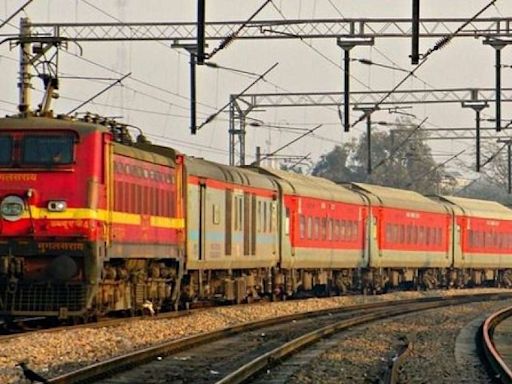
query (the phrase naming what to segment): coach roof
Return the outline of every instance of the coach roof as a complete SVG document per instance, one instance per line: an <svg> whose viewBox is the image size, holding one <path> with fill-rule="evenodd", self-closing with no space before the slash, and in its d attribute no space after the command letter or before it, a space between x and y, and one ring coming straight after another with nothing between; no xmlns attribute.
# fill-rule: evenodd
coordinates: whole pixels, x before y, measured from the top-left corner
<svg viewBox="0 0 512 384"><path fill-rule="evenodd" d="M439 196L440 199L456 206L462 209L464 215L471 217L478 217L490 219L505 220L512 220L512 210L499 203L492 201L449 196Z"/></svg>
<svg viewBox="0 0 512 384"><path fill-rule="evenodd" d="M365 203L360 195L342 186L323 178L311 176L307 176L295 173L272 169L262 168L253 168L260 172L274 176L281 186L285 194L290 194L334 201L344 202L358 204Z"/></svg>
<svg viewBox="0 0 512 384"><path fill-rule="evenodd" d="M447 213L447 211L443 204L434 201L414 191L404 190L388 187L359 183L352 183L351 186L355 189L366 195L371 201L373 205L380 205L386 207L390 207L417 211Z"/></svg>
<svg viewBox="0 0 512 384"><path fill-rule="evenodd" d="M200 158L197 158L186 156L185 161L186 168L188 175L210 179L241 185L246 185L258 188L262 188L276 190L277 188L273 179L265 175L259 174L252 171L250 169L230 166L217 163Z"/></svg>

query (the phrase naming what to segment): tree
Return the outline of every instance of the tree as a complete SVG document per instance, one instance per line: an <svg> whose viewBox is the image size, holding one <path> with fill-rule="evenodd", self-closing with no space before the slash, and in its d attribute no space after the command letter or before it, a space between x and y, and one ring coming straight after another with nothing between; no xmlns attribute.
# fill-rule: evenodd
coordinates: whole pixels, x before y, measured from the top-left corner
<svg viewBox="0 0 512 384"><path fill-rule="evenodd" d="M337 182L345 181L350 182L364 182L417 191L423 194L432 194L441 192L441 175L444 167L438 165L433 159L430 147L425 143L426 133L409 121L399 125L399 129L393 129L388 132L373 132L371 137L372 143L372 164L373 170L370 176L367 172L367 138L365 133L357 141L338 145L330 152L323 156L313 169L313 175L327 178Z"/></svg>
<svg viewBox="0 0 512 384"><path fill-rule="evenodd" d="M471 183L462 189L454 193L458 196L498 201L506 205L512 205L512 195L508 194L508 161L507 146L501 143L487 143L484 148L483 152L484 154L482 163L480 176Z"/></svg>
<svg viewBox="0 0 512 384"><path fill-rule="evenodd" d="M355 142L347 143L340 145L336 145L332 151L326 154L321 156L320 160L314 167L312 173L313 175L321 177L337 182L341 182L350 180L354 181L358 178L350 164L350 155L355 151Z"/></svg>

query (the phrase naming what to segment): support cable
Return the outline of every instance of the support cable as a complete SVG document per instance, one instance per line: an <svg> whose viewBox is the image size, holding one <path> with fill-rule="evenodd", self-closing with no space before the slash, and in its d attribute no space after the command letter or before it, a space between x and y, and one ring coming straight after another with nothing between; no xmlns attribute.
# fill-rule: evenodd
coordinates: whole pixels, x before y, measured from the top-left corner
<svg viewBox="0 0 512 384"><path fill-rule="evenodd" d="M122 81L123 80L131 75L131 72L130 72L119 79L91 97L73 109L66 113L66 116L68 116L82 107L90 102L110 89L116 85L121 83Z"/></svg>
<svg viewBox="0 0 512 384"><path fill-rule="evenodd" d="M274 64L262 74L248 86L241 92L235 96L235 98L227 103L213 114L209 116L206 120L197 127L197 130L199 130L204 126L208 124L212 121L222 112L234 101L239 97L243 95L246 92L258 82L261 80L279 64L277 62Z"/></svg>
<svg viewBox="0 0 512 384"><path fill-rule="evenodd" d="M506 142L503 146L498 149L498 151L497 151L482 164L480 168L482 168L486 165L493 161L500 153L508 144L508 142Z"/></svg>
<svg viewBox="0 0 512 384"><path fill-rule="evenodd" d="M383 159L375 166L374 165L373 171L374 171L382 165L393 157L396 153L410 138L413 135L421 128L423 124L427 121L428 117L427 117L422 120L420 124L418 125L412 130L409 133L403 141L399 143L396 147L392 149L387 157Z"/></svg>
<svg viewBox="0 0 512 384"><path fill-rule="evenodd" d="M313 128L307 131L307 132L296 138L284 145L272 152L266 155L259 159L260 162L273 156L278 152L286 148L310 134L311 134L324 125L320 124ZM251 165L255 165L254 161Z"/></svg>

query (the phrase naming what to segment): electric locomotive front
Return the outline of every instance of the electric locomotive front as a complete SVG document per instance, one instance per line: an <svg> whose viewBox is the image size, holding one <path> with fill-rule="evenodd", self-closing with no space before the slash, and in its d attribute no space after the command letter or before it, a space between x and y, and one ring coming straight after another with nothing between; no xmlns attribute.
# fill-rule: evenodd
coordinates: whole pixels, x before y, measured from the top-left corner
<svg viewBox="0 0 512 384"><path fill-rule="evenodd" d="M55 316L63 318L83 314L92 302L94 287L100 277L97 258L104 254L108 236L108 227L105 223L109 201L106 189L108 174L105 170L106 141L109 134L107 128L95 124L68 120L38 117L0 118L0 316L7 318L15 316Z"/></svg>

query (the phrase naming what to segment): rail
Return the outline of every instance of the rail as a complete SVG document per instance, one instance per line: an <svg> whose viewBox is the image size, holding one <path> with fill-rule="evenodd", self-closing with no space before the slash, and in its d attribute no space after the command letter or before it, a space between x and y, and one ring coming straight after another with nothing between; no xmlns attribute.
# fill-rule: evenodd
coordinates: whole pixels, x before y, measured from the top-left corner
<svg viewBox="0 0 512 384"><path fill-rule="evenodd" d="M499 353L494 343L493 335L496 328L501 322L511 316L512 316L512 306L489 316L483 323L481 331L481 342L486 360L496 375L495 377L503 383L512 383L512 370L507 365Z"/></svg>

